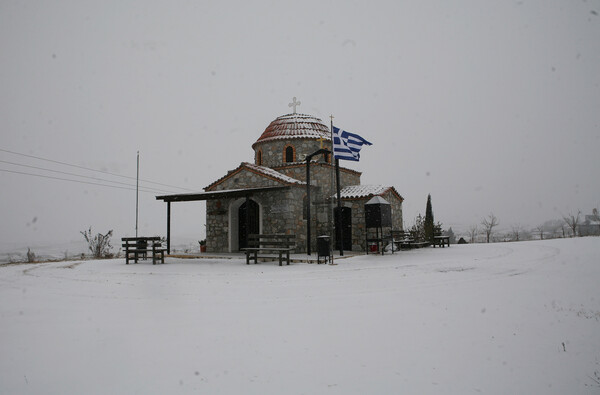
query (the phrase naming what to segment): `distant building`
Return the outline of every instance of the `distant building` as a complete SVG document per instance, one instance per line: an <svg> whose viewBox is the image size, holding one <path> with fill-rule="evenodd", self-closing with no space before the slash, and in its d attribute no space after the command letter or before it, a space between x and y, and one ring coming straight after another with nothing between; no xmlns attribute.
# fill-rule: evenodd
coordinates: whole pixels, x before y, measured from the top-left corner
<svg viewBox="0 0 600 395"><path fill-rule="evenodd" d="M585 219L578 227L578 232L580 236L600 235L600 215L599 217L598 212L595 208L592 215L585 215Z"/></svg>

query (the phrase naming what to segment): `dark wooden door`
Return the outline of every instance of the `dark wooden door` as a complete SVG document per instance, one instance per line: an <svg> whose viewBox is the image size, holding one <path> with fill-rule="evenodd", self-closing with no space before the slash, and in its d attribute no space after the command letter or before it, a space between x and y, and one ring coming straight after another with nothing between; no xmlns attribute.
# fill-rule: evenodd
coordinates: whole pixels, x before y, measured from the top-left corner
<svg viewBox="0 0 600 395"><path fill-rule="evenodd" d="M238 225L239 233L238 235L239 239L239 249L244 248L248 246L248 234L259 234L259 207L257 203L252 200L249 200L241 205L238 211L239 227Z"/></svg>
<svg viewBox="0 0 600 395"><path fill-rule="evenodd" d="M347 207L341 207L341 229L339 229L339 224L338 220L339 216L339 210L336 206L334 213L335 212L336 243L336 249L340 250L340 240L343 240L343 250L352 250L352 235L351 208Z"/></svg>

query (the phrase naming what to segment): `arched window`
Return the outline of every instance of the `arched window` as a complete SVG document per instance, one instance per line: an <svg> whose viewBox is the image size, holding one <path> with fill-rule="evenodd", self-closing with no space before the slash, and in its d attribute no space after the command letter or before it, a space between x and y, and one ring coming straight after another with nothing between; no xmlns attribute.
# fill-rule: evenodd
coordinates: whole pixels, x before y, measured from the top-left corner
<svg viewBox="0 0 600 395"><path fill-rule="evenodd" d="M290 145L291 146L286 146L284 150L284 162L286 163L290 163L295 161L295 152L294 147Z"/></svg>
<svg viewBox="0 0 600 395"><path fill-rule="evenodd" d="M263 151L259 150L256 155L256 164L258 165L262 165L262 152Z"/></svg>

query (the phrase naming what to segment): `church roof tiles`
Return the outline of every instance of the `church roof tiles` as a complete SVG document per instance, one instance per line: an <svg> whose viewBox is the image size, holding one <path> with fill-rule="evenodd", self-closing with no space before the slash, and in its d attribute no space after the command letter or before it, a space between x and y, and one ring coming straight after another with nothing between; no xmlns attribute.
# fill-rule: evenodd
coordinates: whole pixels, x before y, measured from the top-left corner
<svg viewBox="0 0 600 395"><path fill-rule="evenodd" d="M367 198L375 196L380 196L390 191L398 197L402 201L403 199L398 193L393 186L373 185L355 185L349 186L343 188L340 193L342 199L356 199Z"/></svg>
<svg viewBox="0 0 600 395"><path fill-rule="evenodd" d="M257 143L282 139L311 138L317 139L322 138L327 140L331 140L330 132L329 128L325 125L321 119L305 114L287 114L277 118L269 124L257 141L252 145L253 149Z"/></svg>

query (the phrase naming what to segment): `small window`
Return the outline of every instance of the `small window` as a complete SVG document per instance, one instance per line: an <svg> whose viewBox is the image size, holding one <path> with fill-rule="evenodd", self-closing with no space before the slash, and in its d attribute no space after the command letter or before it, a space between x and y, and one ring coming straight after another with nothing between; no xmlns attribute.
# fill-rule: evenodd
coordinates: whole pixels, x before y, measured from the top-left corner
<svg viewBox="0 0 600 395"><path fill-rule="evenodd" d="M285 162L287 163L294 162L294 148L291 146L287 146L285 149Z"/></svg>
<svg viewBox="0 0 600 395"><path fill-rule="evenodd" d="M262 165L262 151L259 150L257 153L256 162L257 165Z"/></svg>

